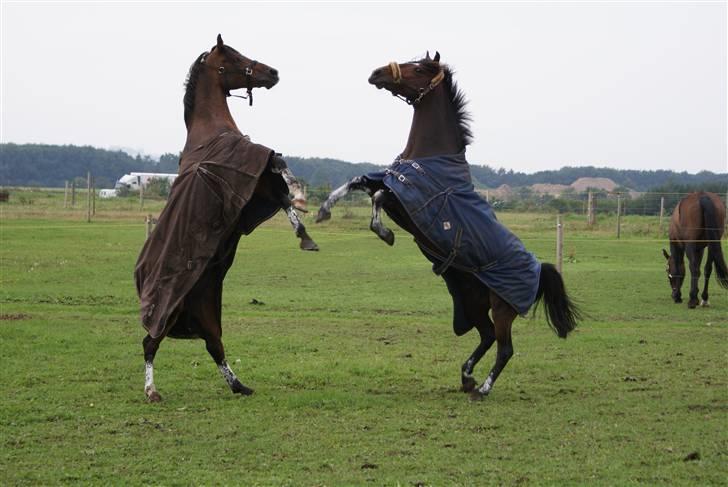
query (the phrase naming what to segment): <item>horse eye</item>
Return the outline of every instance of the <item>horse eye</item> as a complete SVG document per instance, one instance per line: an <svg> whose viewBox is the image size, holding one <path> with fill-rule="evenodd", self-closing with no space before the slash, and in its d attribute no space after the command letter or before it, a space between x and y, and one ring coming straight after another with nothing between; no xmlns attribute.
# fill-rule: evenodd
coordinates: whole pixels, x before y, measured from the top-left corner
<svg viewBox="0 0 728 487"><path fill-rule="evenodd" d="M417 73L421 73L424 71L421 68L417 67L416 69L415 67L415 72Z"/></svg>

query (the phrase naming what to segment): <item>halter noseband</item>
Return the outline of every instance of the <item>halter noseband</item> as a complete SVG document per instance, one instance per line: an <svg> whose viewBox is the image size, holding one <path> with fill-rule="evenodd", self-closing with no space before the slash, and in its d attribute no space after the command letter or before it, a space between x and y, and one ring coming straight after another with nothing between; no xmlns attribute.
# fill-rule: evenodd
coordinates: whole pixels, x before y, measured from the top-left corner
<svg viewBox="0 0 728 487"><path fill-rule="evenodd" d="M392 95L400 99L411 105L417 105L423 98L426 95L441 83L445 76L444 70L442 68L431 80L429 84L426 88L419 88L419 94L414 100L400 95L394 94ZM402 80L401 68L399 64L395 62L390 62L389 67L395 84L400 84Z"/></svg>
<svg viewBox="0 0 728 487"><path fill-rule="evenodd" d="M258 64L257 60L252 60L250 64L243 70L226 70L224 66L220 66L216 68L219 75L236 74L240 74L245 75L247 96L238 95L234 95L230 93L229 89L226 89L226 96L236 97L249 100L249 106L253 105L252 81L253 69ZM200 61L200 63L211 68L215 69L215 68L206 64L206 57L203 57Z"/></svg>

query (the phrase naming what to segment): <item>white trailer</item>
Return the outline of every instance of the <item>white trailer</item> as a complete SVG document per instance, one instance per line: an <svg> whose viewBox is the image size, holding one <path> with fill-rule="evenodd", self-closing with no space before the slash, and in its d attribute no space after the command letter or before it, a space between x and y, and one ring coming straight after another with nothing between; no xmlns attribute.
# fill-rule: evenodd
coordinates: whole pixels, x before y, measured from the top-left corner
<svg viewBox="0 0 728 487"><path fill-rule="evenodd" d="M125 186L126 187L133 191L138 191L143 186L147 186L152 179L165 179L169 181L170 186L174 181L178 174L162 173L131 172L131 173L123 175L115 184L115 188L117 189Z"/></svg>

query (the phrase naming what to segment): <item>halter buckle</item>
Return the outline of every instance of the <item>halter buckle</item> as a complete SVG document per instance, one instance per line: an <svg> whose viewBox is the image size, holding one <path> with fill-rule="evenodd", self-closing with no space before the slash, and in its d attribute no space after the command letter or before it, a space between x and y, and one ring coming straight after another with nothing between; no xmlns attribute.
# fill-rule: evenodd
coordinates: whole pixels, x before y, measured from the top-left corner
<svg viewBox="0 0 728 487"><path fill-rule="evenodd" d="M251 76L253 73L253 71L251 67L246 67L244 73L247 76Z"/></svg>
<svg viewBox="0 0 728 487"><path fill-rule="evenodd" d="M221 67L218 67L218 73L220 74L224 74L225 72L225 68L223 66L219 66Z"/></svg>

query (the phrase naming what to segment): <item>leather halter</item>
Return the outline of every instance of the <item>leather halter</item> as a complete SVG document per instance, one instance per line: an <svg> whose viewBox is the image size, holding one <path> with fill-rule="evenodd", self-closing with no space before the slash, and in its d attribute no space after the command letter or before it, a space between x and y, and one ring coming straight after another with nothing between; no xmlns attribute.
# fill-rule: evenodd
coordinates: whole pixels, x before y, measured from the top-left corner
<svg viewBox="0 0 728 487"><path fill-rule="evenodd" d="M445 76L444 70L442 68L431 80L427 87L419 89L419 93L417 97L413 99L408 98L401 95L393 94L396 98L401 99L410 105L417 105L423 98L426 95L441 83ZM400 84L402 80L401 69L399 64L395 62L390 62L389 67L395 84Z"/></svg>
<svg viewBox="0 0 728 487"><path fill-rule="evenodd" d="M217 71L222 76L230 74L240 74L245 76L247 96L238 95L234 95L230 93L229 89L226 88L226 96L231 97L236 97L249 100L249 106L253 105L252 81L253 69L258 64L257 60L252 60L250 64L243 70L229 70L222 66L215 68L206 64L206 57L203 57L200 61L200 63Z"/></svg>

